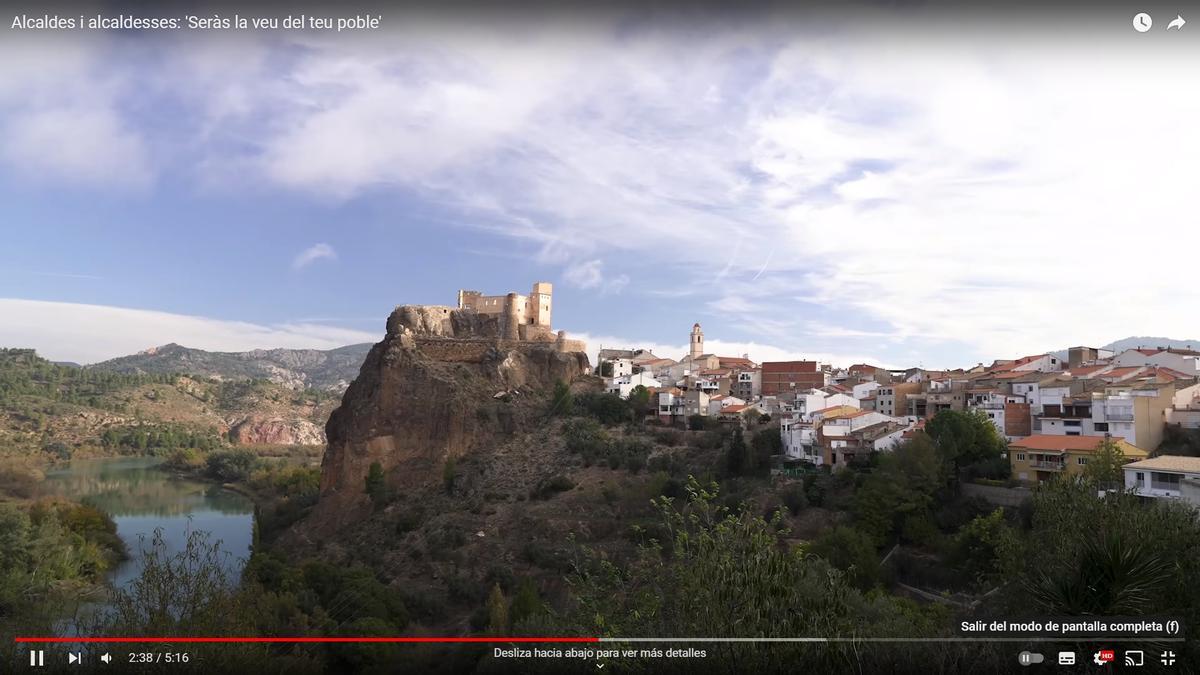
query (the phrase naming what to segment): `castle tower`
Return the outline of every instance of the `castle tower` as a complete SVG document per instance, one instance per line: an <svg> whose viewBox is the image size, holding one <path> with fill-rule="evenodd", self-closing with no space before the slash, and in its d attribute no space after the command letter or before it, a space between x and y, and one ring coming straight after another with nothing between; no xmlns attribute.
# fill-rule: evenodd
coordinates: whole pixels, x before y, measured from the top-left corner
<svg viewBox="0 0 1200 675"><path fill-rule="evenodd" d="M527 315L530 324L548 329L551 325L552 293L552 284L545 282L535 282L528 300L529 308Z"/></svg>
<svg viewBox="0 0 1200 675"><path fill-rule="evenodd" d="M690 351L689 355L692 360L699 358L704 352L704 336L699 323L695 323L691 331L690 338Z"/></svg>
<svg viewBox="0 0 1200 675"><path fill-rule="evenodd" d="M518 294L514 292L510 292L505 296L503 310L500 316L500 338L504 340L521 340L521 320L524 308L519 306L520 300Z"/></svg>

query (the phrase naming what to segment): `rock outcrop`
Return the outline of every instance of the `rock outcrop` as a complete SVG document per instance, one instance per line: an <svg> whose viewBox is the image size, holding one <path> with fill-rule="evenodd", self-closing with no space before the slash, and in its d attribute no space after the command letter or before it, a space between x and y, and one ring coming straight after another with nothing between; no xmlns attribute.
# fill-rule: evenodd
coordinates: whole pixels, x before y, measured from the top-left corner
<svg viewBox="0 0 1200 675"><path fill-rule="evenodd" d="M447 459L488 449L516 430L534 425L544 412L545 395L560 381L569 382L590 371L586 353L567 349L578 345L570 341L546 342L500 340L498 321L472 311L428 306L401 306L388 318L386 338L371 349L360 371L326 425L327 446L322 465L321 494L311 522L318 530L332 528L367 514L371 508L363 482L372 463L379 462L392 489L439 483ZM503 399L524 401L527 405L498 402L497 393L506 392Z"/></svg>
<svg viewBox="0 0 1200 675"><path fill-rule="evenodd" d="M323 430L317 425L307 420L299 419L269 418L259 415L251 415L231 425L228 433L231 442L237 445L322 445L326 439Z"/></svg>

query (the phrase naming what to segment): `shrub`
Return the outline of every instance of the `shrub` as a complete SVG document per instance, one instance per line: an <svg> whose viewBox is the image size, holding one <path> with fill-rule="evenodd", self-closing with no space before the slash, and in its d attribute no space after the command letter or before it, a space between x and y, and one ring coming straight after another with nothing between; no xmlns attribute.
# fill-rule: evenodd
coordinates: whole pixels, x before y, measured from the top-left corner
<svg viewBox="0 0 1200 675"><path fill-rule="evenodd" d="M825 532L811 544L811 552L847 573L847 578L856 586L865 590L872 588L878 583L880 576L879 558L870 536L850 526L837 526Z"/></svg>
<svg viewBox="0 0 1200 675"><path fill-rule="evenodd" d="M602 455L607 448L608 436L595 420L587 419L573 419L563 423L562 432L566 449L570 452L582 455L586 461Z"/></svg>
<svg viewBox="0 0 1200 675"><path fill-rule="evenodd" d="M387 490L385 482L383 469L379 462L373 462L370 466L365 481L365 485L366 491L377 510L387 502Z"/></svg>
<svg viewBox="0 0 1200 675"><path fill-rule="evenodd" d="M443 480L443 485L447 493L452 493L457 476L457 463L455 457L451 456L445 460L442 476Z"/></svg>
<svg viewBox="0 0 1200 675"><path fill-rule="evenodd" d="M802 483L793 483L782 490L781 498L783 503L794 517L808 505L808 500Z"/></svg>
<svg viewBox="0 0 1200 675"><path fill-rule="evenodd" d="M532 492L531 497L535 499L547 499L557 493L570 490L575 487L575 483L569 478L561 473L539 482Z"/></svg>
<svg viewBox="0 0 1200 675"><path fill-rule="evenodd" d="M424 513L422 509L418 507L413 507L401 511L396 523L396 530L397 534L405 534L419 528L423 521L424 517Z"/></svg>
<svg viewBox="0 0 1200 675"><path fill-rule="evenodd" d="M205 464L204 460L200 456L194 449L176 449L169 454L163 465L166 469L177 471L192 471L197 470Z"/></svg>
<svg viewBox="0 0 1200 675"><path fill-rule="evenodd" d="M595 419L605 426L617 425L630 419L630 407L627 401L615 394L607 393L588 393L576 397L575 403L577 411L581 414Z"/></svg>
<svg viewBox="0 0 1200 675"><path fill-rule="evenodd" d="M206 461L206 471L210 477L223 482L243 482L249 479L252 473L259 463L257 456L252 451L241 449L234 449L230 450L220 450L210 453Z"/></svg>

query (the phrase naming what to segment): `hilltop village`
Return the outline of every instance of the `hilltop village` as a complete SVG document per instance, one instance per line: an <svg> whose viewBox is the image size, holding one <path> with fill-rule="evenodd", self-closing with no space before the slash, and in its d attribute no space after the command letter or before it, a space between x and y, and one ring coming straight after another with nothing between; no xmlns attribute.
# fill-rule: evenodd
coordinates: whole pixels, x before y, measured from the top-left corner
<svg viewBox="0 0 1200 675"><path fill-rule="evenodd" d="M702 417L743 426L751 419L778 420L782 451L777 470L836 469L867 460L872 453L890 451L942 411L961 411L985 416L1008 443L1012 481L1032 485L1062 474L1081 474L1104 440L1117 444L1125 460L1126 487L1148 497L1181 497L1200 502L1200 458L1156 455L1171 432L1200 429L1200 351L1162 346L1135 347L1118 353L1090 347L1073 347L1064 354L1033 354L957 370L889 369L863 363L841 366L806 360L755 363L748 355L726 356L706 352L702 327L697 322L689 333L689 353L676 360L641 349L601 349L596 370L605 378L607 391L627 398L643 386L655 403L657 420L663 425L685 425Z"/></svg>

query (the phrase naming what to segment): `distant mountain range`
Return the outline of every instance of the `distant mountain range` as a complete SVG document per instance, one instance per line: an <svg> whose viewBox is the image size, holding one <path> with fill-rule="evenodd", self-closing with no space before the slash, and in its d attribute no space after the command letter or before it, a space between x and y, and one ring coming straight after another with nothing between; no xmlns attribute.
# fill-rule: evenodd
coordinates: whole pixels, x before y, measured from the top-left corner
<svg viewBox="0 0 1200 675"><path fill-rule="evenodd" d="M1102 350L1110 350L1117 354L1129 349L1145 347L1150 348L1157 348L1161 347L1174 348L1196 349L1200 348L1200 340L1183 340L1163 337L1141 336L1131 336L1096 347ZM1064 360L1068 358L1068 349L1064 348L1049 353L1053 354Z"/></svg>
<svg viewBox="0 0 1200 675"><path fill-rule="evenodd" d="M1121 339L1107 344L1099 348L1111 350L1117 353L1129 349L1143 347L1152 348L1167 347L1174 348L1195 349L1200 348L1200 340L1182 340L1162 337L1134 336Z"/></svg>
<svg viewBox="0 0 1200 675"><path fill-rule="evenodd" d="M267 380L295 390L310 389L341 393L357 375L360 367L372 345L368 343L356 344L329 350L301 349L275 349L240 352L214 352L190 348L172 343L133 355L112 359L86 367L102 371L131 374L158 374L181 373L224 380Z"/></svg>

